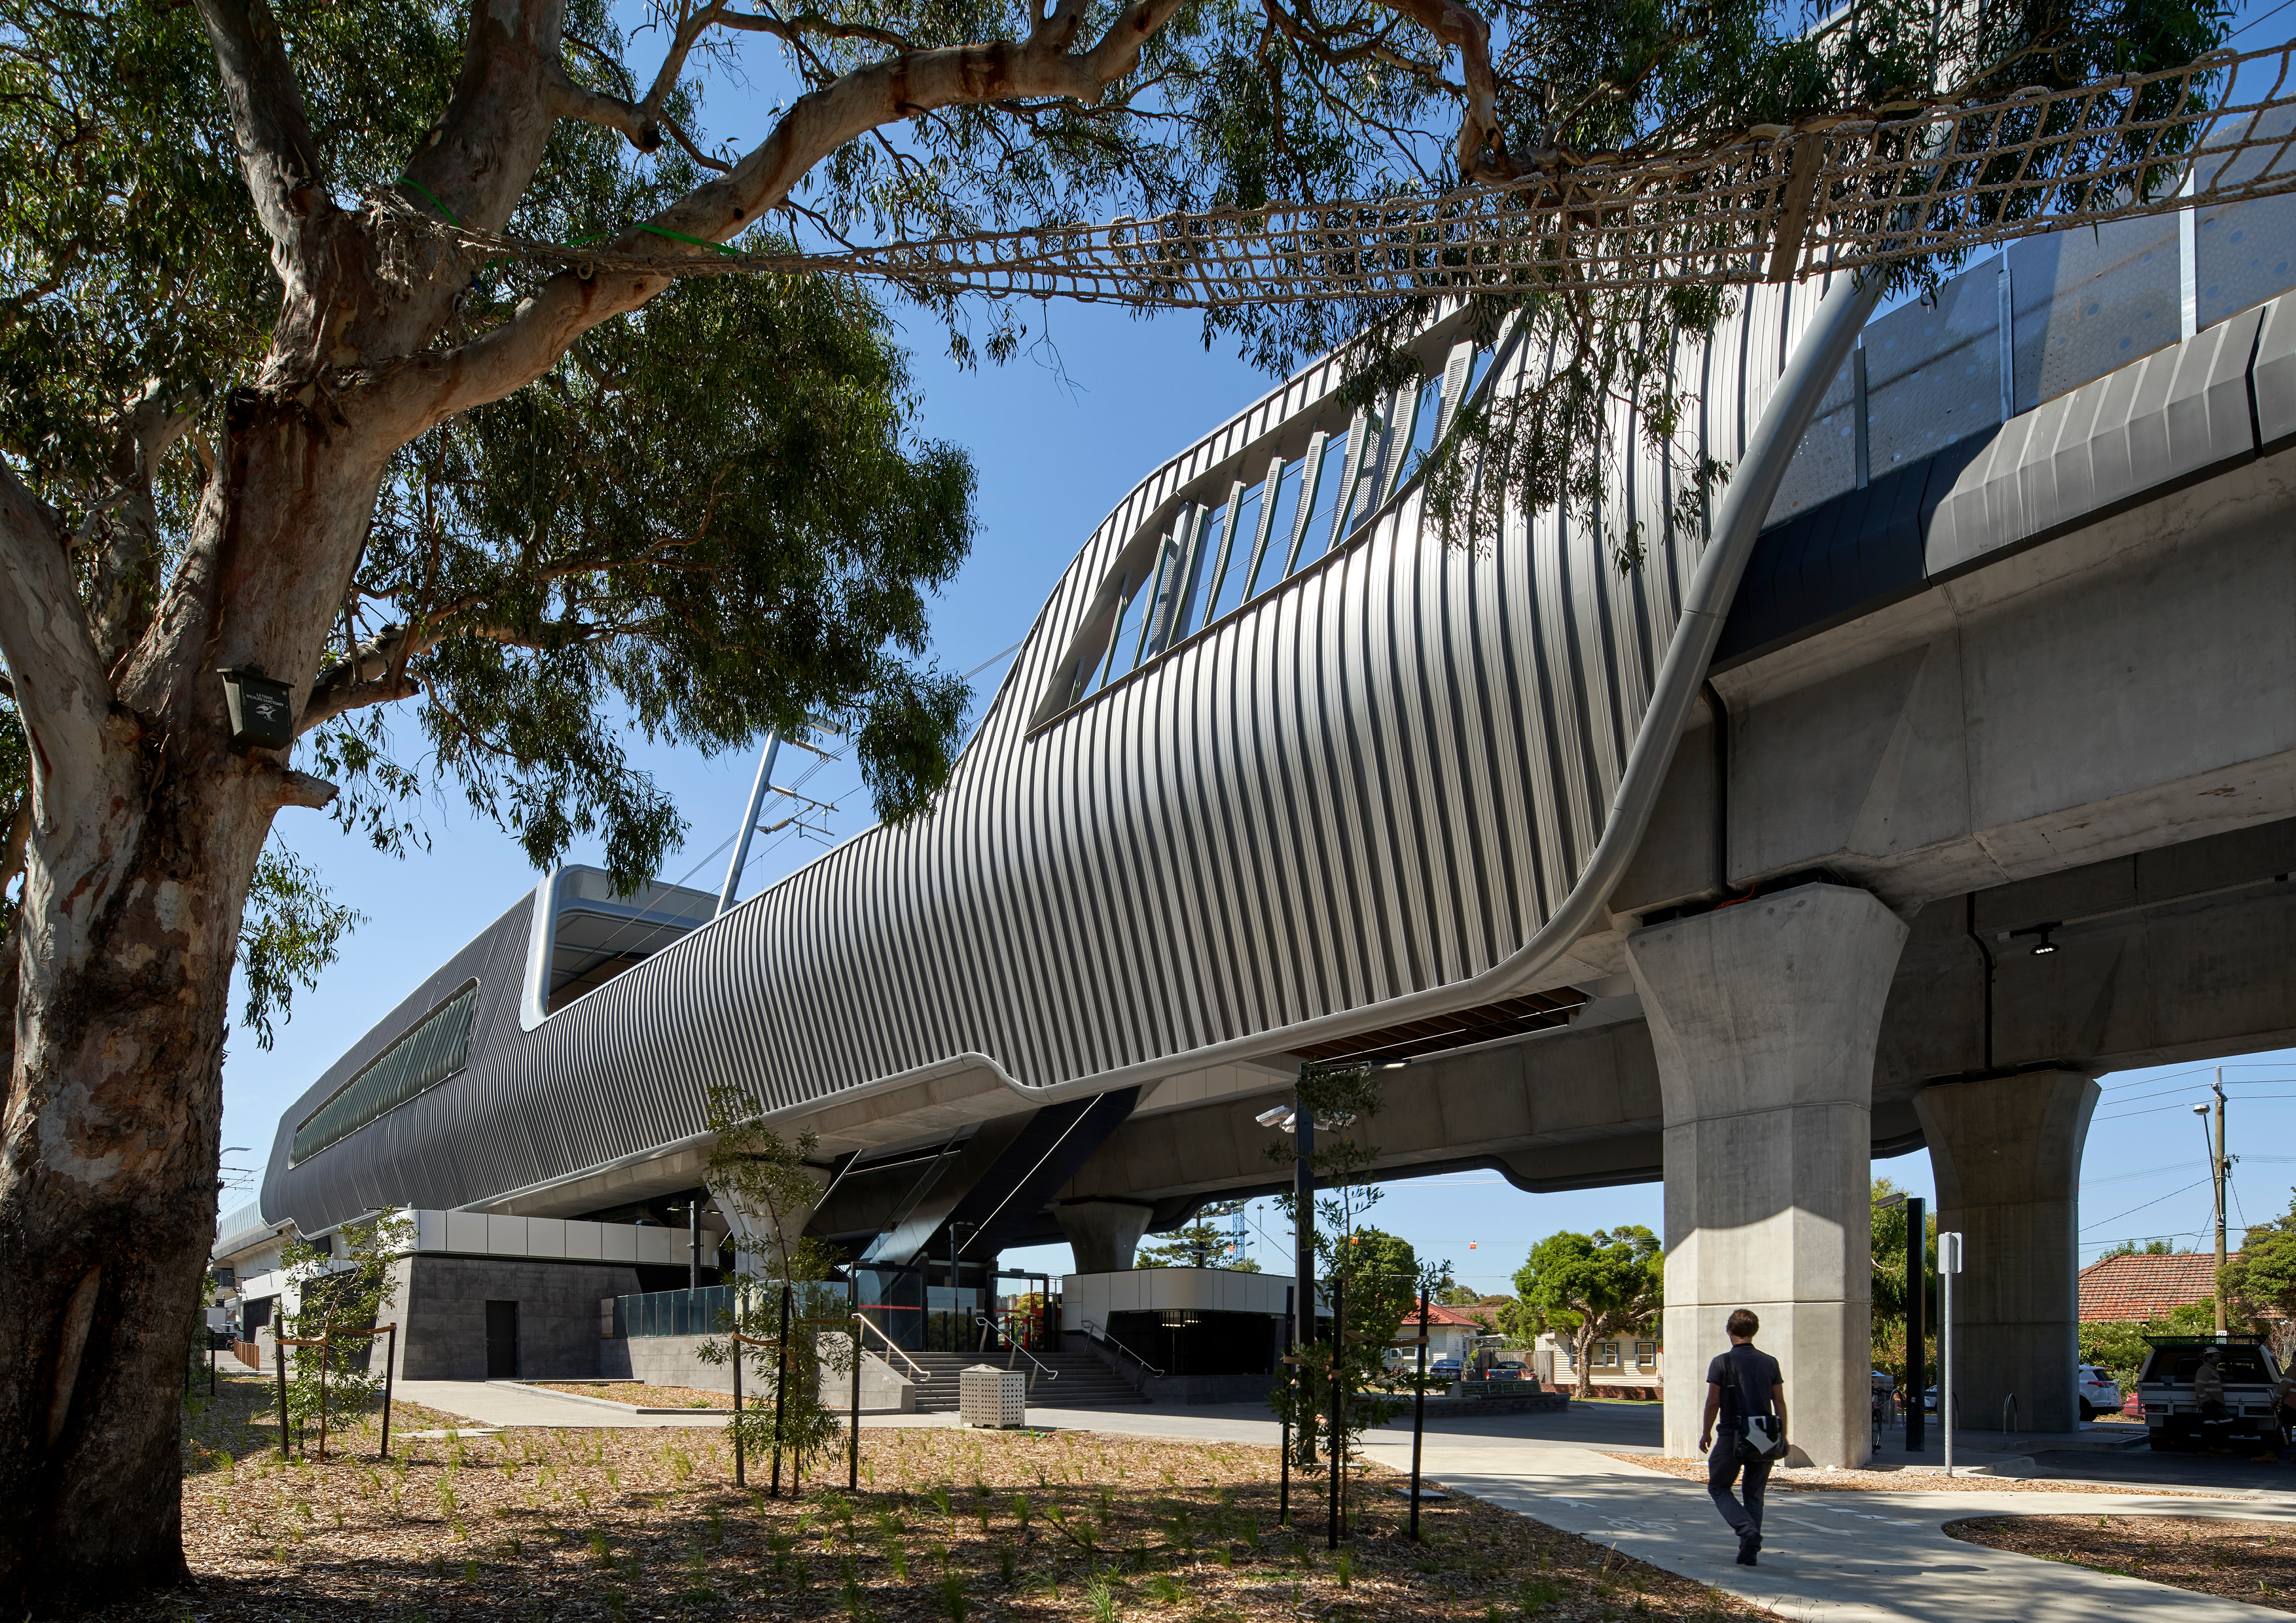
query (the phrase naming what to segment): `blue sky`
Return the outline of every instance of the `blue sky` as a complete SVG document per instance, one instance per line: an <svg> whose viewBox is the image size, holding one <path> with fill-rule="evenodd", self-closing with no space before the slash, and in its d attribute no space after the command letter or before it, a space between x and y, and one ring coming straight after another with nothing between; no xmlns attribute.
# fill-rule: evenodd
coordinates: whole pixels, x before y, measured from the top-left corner
<svg viewBox="0 0 2296 1623"><path fill-rule="evenodd" d="M1273 386L1221 346L1206 350L1197 319L1182 314L1144 320L1104 306L1059 305L1026 309L1031 341L1010 365L964 373L947 361L944 334L928 320L909 326L924 435L963 446L978 469L980 531L971 560L944 594L934 613L934 654L947 670L973 671L977 703L985 706L1058 573L1134 480ZM301 995L271 1052L234 1031L225 1064L225 1135L226 1168L260 1169L281 1112L343 1051L456 948L518 901L537 878L510 840L439 795L422 812L431 848L402 861L380 855L314 813L283 811L278 835L315 864L340 898L368 916L316 990ZM2176 1120L2205 1094L2209 1075L2182 1065L2108 1077L2083 1168L2084 1260L2117 1238L2160 1236L2199 1247L2210 1218L2204 1153L2196 1128ZM1372 1220L1411 1241L1424 1258L1448 1258L1464 1283L1502 1291L1534 1242L1556 1229L1662 1224L1658 1185L1536 1196L1514 1191L1494 1174L1457 1174L1392 1185ZM2226 1064L2234 1147L2257 1146L2235 1175L2236 1217L2277 1216L2288 1206L2296 1151L2296 1050ZM722 846L739 823L755 759L652 750L633 737L633 751L675 796L692 830L663 875L714 889L725 872ZM870 822L857 769L785 752L778 781L838 807L826 821L832 838L846 838ZM753 894L824 848L790 829L754 848L742 893ZM2248 6L2237 47L2253 49L2279 36L2284 7ZM1289 1231L1263 1202L1250 1214L1270 1266L1283 1266ZM1903 1188L1934 1198L1925 1153L1875 1164ZM1008 1266L1063 1269L1066 1247L1007 1254ZM253 1176L242 1174L226 1207L253 1198Z"/></svg>

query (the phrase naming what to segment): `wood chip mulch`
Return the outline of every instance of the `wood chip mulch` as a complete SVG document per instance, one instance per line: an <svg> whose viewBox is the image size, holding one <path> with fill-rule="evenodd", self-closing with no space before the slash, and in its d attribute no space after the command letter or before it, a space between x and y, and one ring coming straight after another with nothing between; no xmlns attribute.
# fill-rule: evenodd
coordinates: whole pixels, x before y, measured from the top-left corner
<svg viewBox="0 0 2296 1623"><path fill-rule="evenodd" d="M521 1384L550 1390L603 1399L640 1407L681 1409L732 1409L733 1395L707 1389L635 1382L562 1382L532 1380Z"/></svg>
<svg viewBox="0 0 2296 1623"><path fill-rule="evenodd" d="M1851 1491L2096 1494L2136 1495L2157 1497L2229 1498L2236 1496L2135 1484L2115 1484L2067 1480L1961 1475L1947 1478L1940 1470L1893 1467L1882 1470L1774 1469L1768 1484L1770 1491L1807 1492ZM1607 1457L1703 1485L1707 1480L1706 1460L1603 1452Z"/></svg>
<svg viewBox="0 0 2296 1623"><path fill-rule="evenodd" d="M1976 1544L2287 1611L2296 1611L2296 1529L2287 1523L2211 1518L2161 1518L2122 1516L2021 1515L1972 1519L1947 1524L1948 1535Z"/></svg>
<svg viewBox="0 0 2296 1623"><path fill-rule="evenodd" d="M854 1623L1304 1623L1770 1619L1775 1613L1460 1493L1423 1510L1423 1543L1402 1536L1408 1508L1377 1469L1359 1484L1355 1536L1336 1551L1326 1549L1316 1483L1294 1483L1300 1527L1277 1526L1277 1454L1266 1447L1092 1433L865 1429L858 1493L844 1491L844 1457L810 1463L801 1495L767 1497L755 1459L749 1490L734 1487L724 1433L629 1429L515 1429L490 1438L406 1439L426 1416L395 1411L391 1461L375 1460L373 1432L353 1426L332 1459L280 1461L259 1378L235 1379L187 1444L184 1517L192 1586L90 1615L104 1623L263 1619L263 1623L439 1623L834 1619Z"/></svg>

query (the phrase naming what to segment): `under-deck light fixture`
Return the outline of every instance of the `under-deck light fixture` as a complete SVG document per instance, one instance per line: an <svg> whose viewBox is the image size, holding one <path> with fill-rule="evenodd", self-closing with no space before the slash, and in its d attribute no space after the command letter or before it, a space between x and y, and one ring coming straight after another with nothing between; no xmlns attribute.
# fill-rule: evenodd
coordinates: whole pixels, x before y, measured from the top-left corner
<svg viewBox="0 0 2296 1623"><path fill-rule="evenodd" d="M2062 926L2061 922L2052 921L2037 925L2010 931L2007 939L2013 940L2020 937L2032 936L2038 938L2037 943L2030 950L2032 955L2047 955L2056 952L2058 947L2052 939L2052 932Z"/></svg>

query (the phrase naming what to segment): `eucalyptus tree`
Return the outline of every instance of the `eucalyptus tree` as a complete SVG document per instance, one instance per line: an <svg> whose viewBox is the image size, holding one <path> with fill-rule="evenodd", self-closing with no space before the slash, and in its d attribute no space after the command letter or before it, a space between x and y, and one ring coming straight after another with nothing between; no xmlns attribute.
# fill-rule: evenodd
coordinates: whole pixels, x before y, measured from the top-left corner
<svg viewBox="0 0 2296 1623"><path fill-rule="evenodd" d="M510 828L538 862L594 833L624 882L646 875L677 834L674 810L627 759L617 720L706 750L735 746L767 725L844 731L884 815L919 813L947 770L964 695L922 659L925 598L969 545L970 473L960 454L917 441L906 376L881 311L832 277L687 278L718 242L750 248L1451 185L1561 172L1590 155L1697 152L1764 125L2181 61L2216 41L2221 20L2187 0L1866 0L1824 24L1740 0L636 0L625 12L596 0L0 0L0 648L21 734L13 829L1 849L15 1021L0 1162L0 1604L98 1601L181 1575L174 1379L214 1201L220 1054L234 954L269 940L266 976L308 971L341 926L303 883L255 890L275 815L320 807L387 846L412 839L409 799L442 787ZM1517 313L1562 363L1525 397L1491 463L1516 500L1584 499L1596 486L1611 403L1632 397L1662 430L1683 388L1652 359L1717 316L1721 296L1652 287L1533 299ZM1267 365L1410 311L1345 305L1231 310L1211 324ZM285 684L292 744L233 729L224 672ZM962 357L1010 353L1021 325L920 287ZM596 247L593 263L473 250L471 233ZM702 88L738 81L759 94L711 121Z"/></svg>

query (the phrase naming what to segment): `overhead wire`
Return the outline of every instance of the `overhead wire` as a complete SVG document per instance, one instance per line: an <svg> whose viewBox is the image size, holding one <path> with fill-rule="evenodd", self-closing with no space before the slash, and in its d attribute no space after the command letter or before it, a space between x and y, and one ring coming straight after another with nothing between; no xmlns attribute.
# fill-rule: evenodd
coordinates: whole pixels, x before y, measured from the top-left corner
<svg viewBox="0 0 2296 1623"><path fill-rule="evenodd" d="M2120 1119L2147 1114L2185 1110L2189 1108L2185 1103L2149 1107L2140 1110L2115 1112L2110 1115L2099 1116L2095 1119L2100 1121ZM2296 1098L2296 1094L2243 1095L2242 1102L2258 1102L2274 1100Z"/></svg>
<svg viewBox="0 0 2296 1623"><path fill-rule="evenodd" d="M2084 1234L2094 1233L2095 1228L2118 1221L2122 1217L2157 1205L2205 1184L2210 1180L2204 1178L2183 1187L2103 1220L2094 1227L2083 1231Z"/></svg>

